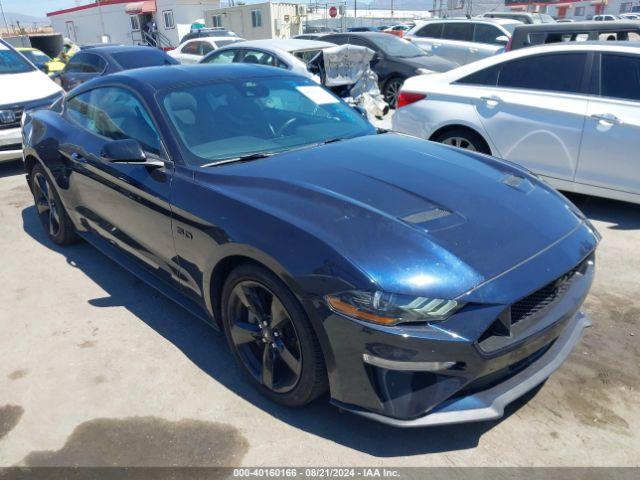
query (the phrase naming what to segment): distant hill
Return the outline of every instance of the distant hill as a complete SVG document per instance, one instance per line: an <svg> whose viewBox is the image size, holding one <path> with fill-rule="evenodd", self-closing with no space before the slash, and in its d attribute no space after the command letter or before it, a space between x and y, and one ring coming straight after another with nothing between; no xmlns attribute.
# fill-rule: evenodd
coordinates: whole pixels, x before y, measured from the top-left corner
<svg viewBox="0 0 640 480"><path fill-rule="evenodd" d="M51 23L47 18L38 17L12 12L5 11L6 22L10 25L16 25L18 21L22 26L28 27L34 24L32 23L36 23L40 26ZM4 19L0 17L0 27L4 27Z"/></svg>

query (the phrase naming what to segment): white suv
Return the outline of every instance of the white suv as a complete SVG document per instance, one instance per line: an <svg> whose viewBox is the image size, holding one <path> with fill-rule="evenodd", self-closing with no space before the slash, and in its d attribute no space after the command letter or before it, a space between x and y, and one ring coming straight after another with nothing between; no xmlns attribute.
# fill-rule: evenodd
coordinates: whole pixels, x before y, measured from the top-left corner
<svg viewBox="0 0 640 480"><path fill-rule="evenodd" d="M404 83L398 101L398 108L392 120L393 130L415 136L494 155L525 166L559 189L640 203L640 169L638 158L640 143L640 48L626 42L573 42L564 44L525 48L484 60L445 73L412 77Z"/></svg>
<svg viewBox="0 0 640 480"><path fill-rule="evenodd" d="M522 22L509 19L482 19L469 19L433 20L420 23L406 33L403 38L410 41L427 52L444 58L459 65L463 65L502 52L507 44L516 26L522 25Z"/></svg>
<svg viewBox="0 0 640 480"><path fill-rule="evenodd" d="M20 158L22 151L22 140L20 124L23 111L39 108L47 108L64 95L62 89L45 74L39 70L29 61L12 47L0 39L0 162Z"/></svg>

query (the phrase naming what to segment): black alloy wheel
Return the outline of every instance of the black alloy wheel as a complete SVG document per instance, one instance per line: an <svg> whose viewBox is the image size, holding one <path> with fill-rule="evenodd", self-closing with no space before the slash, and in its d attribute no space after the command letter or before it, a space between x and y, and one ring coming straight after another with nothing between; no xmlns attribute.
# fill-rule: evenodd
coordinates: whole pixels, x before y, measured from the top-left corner
<svg viewBox="0 0 640 480"><path fill-rule="evenodd" d="M52 241L59 245L68 245L77 241L78 239L75 229L52 183L49 179L44 169L40 164L37 164L31 171L31 188L37 213L42 225L48 236Z"/></svg>
<svg viewBox="0 0 640 480"><path fill-rule="evenodd" d="M55 238L58 234L60 230L60 216L56 200L52 193L52 188L42 172L38 171L33 174L33 193L35 205L41 222L50 237Z"/></svg>
<svg viewBox="0 0 640 480"><path fill-rule="evenodd" d="M267 287L256 282L247 280L237 284L231 292L230 305L232 315L230 326L231 338L245 366L258 382L274 392L283 393L291 391L299 380L302 368L302 355L299 338L294 325L281 302Z"/></svg>
<svg viewBox="0 0 640 480"><path fill-rule="evenodd" d="M258 265L244 264L232 271L225 283L222 296L223 325L227 339L235 357L242 369L262 393L279 403L290 406L304 405L320 395L326 388L327 383L324 363L319 345L308 319L293 294L275 275Z"/></svg>

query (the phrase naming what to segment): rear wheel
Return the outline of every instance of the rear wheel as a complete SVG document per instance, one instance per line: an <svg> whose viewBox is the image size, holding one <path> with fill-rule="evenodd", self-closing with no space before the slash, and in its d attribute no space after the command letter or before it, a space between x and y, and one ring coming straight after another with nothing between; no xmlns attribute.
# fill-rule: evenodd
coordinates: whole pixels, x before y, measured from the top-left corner
<svg viewBox="0 0 640 480"><path fill-rule="evenodd" d="M454 128L437 135L434 139L435 141L441 143L455 147L487 154L491 153L486 143L482 137L473 131L463 128Z"/></svg>
<svg viewBox="0 0 640 480"><path fill-rule="evenodd" d="M59 245L66 245L74 243L78 239L73 225L67 214L65 209L52 183L48 178L43 167L37 163L31 171L31 188L37 212L43 227L47 233L48 237L55 243Z"/></svg>
<svg viewBox="0 0 640 480"><path fill-rule="evenodd" d="M327 382L324 364L319 344L306 315L291 292L274 274L259 266L245 263L232 271L225 283L222 295L222 320L227 340L235 357L241 368L251 381L264 395L281 404L289 406L300 406L310 402L326 390Z"/></svg>

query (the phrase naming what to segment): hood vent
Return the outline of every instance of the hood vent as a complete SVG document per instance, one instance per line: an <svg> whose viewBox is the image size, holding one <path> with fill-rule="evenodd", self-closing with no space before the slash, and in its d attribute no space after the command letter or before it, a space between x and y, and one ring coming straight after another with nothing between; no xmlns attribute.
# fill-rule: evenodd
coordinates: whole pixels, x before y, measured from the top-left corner
<svg viewBox="0 0 640 480"><path fill-rule="evenodd" d="M402 220L408 223L417 224L421 224L445 217L451 215L451 212L441 208L436 207L432 209L419 212L403 217Z"/></svg>

